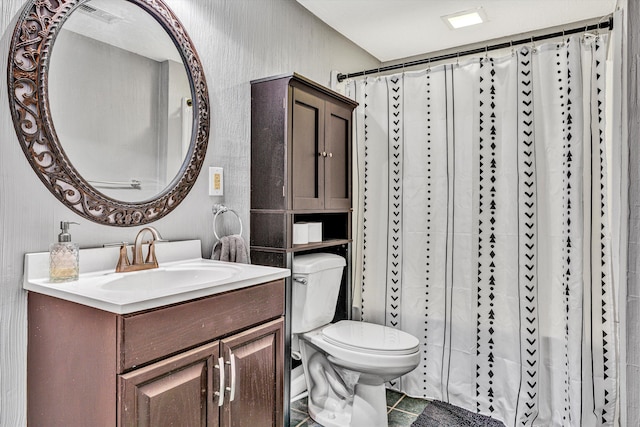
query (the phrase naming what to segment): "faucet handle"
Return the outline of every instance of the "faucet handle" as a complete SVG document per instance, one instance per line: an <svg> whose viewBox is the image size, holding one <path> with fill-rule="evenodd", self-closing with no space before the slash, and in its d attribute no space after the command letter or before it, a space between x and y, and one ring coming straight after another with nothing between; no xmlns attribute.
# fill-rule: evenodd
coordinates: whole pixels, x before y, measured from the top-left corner
<svg viewBox="0 0 640 427"><path fill-rule="evenodd" d="M103 243L102 247L104 248L117 246L121 247L124 245L129 245L129 242L122 241L120 242L115 242L107 243Z"/></svg>
<svg viewBox="0 0 640 427"><path fill-rule="evenodd" d="M130 262L127 253L127 244L123 242L120 247L119 259L116 268L116 272L122 272L126 271L126 268L130 266Z"/></svg>
<svg viewBox="0 0 640 427"><path fill-rule="evenodd" d="M145 264L153 264L153 268L157 268L158 264L155 252L155 242L153 239L149 244L147 256L145 260Z"/></svg>

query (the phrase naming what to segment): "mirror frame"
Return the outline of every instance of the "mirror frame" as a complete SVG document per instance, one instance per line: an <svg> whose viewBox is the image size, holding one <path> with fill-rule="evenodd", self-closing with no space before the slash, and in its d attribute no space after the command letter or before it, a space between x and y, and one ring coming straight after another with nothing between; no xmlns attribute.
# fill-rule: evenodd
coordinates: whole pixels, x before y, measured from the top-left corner
<svg viewBox="0 0 640 427"><path fill-rule="evenodd" d="M69 160L56 133L50 112L48 86L48 72L51 52L57 35L70 14L89 0L29 0L20 15L12 37L8 65L8 80L9 100L14 126L23 151L33 169L50 192L66 206L82 217L101 224L126 227L146 224L157 220L168 214L185 198L197 179L206 155L209 133L209 99L203 68L194 46L185 29L175 15L162 0L125 0L138 6L154 17L170 36L181 55L190 82L194 113L191 139L189 151L176 177L162 192L150 199L140 202L124 202L107 197L92 186L78 172Z"/></svg>

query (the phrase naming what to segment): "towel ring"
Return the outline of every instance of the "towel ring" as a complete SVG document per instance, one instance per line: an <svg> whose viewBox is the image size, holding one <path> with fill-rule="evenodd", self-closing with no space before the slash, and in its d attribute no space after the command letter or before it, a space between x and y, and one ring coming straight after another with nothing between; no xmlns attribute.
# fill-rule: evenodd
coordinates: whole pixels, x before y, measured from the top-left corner
<svg viewBox="0 0 640 427"><path fill-rule="evenodd" d="M223 205L217 204L212 207L215 212L213 220L213 233L217 240L222 239L218 235L216 231L216 222L218 217L221 213L230 212L235 215L237 219L239 224L240 230L237 234L241 235L243 230L242 222L237 212Z"/></svg>

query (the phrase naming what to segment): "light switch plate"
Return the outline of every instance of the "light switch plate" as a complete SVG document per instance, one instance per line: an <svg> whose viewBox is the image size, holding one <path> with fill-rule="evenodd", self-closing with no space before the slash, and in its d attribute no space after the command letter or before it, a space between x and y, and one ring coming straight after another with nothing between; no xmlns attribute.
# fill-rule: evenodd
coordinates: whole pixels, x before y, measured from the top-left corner
<svg viewBox="0 0 640 427"><path fill-rule="evenodd" d="M223 168L219 167L209 167L209 196L222 196L224 187L223 182Z"/></svg>

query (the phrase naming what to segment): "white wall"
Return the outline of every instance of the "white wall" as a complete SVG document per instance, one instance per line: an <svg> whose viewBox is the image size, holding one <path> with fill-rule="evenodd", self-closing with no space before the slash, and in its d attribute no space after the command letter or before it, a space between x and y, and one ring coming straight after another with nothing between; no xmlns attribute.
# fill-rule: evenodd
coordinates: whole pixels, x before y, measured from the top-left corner
<svg viewBox="0 0 640 427"><path fill-rule="evenodd" d="M351 71L377 67L377 61L323 24L292 0L166 0L185 26L197 49L205 70L211 103L211 135L205 166L215 165L225 167L225 197L212 198L207 195L206 173L201 175L188 197L173 213L153 224L165 238L172 240L202 238L204 255L210 255L213 240L211 230L211 204L222 202L240 213L244 224L249 224L250 185L250 80L294 71L323 84L329 84L330 70ZM0 250L0 426L13 427L26 425L26 294L21 287L24 253L45 251L56 238L59 221L65 219L81 222L71 234L81 247L95 247L107 242L132 241L138 229L109 227L95 224L81 218L58 202L40 182L33 172L21 150L13 128L8 101L6 79L4 75L0 81ZM23 0L0 0L0 70L6 70L9 46L18 13L23 5Z"/></svg>

